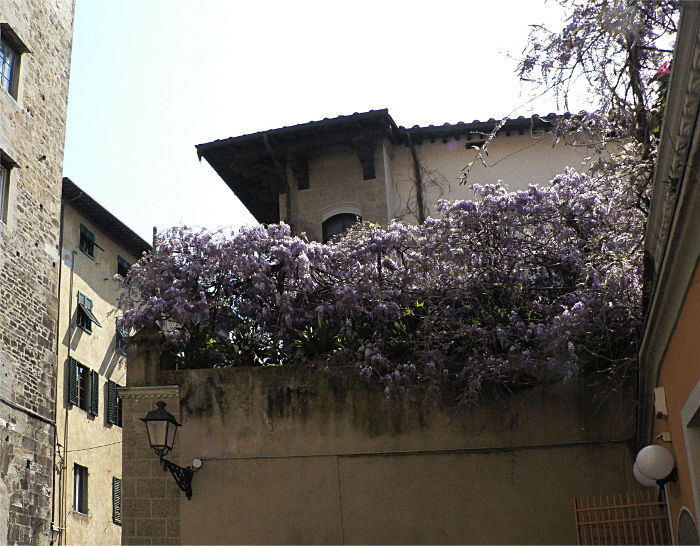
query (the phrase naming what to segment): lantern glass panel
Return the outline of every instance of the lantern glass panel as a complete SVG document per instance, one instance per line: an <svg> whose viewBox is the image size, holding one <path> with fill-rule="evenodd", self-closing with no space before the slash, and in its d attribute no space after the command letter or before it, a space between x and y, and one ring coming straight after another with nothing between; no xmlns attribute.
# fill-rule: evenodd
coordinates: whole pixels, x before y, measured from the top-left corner
<svg viewBox="0 0 700 546"><path fill-rule="evenodd" d="M147 422L147 428L149 436L149 441L152 447L161 449L166 446L166 436L168 425L168 421L157 420Z"/></svg>
<svg viewBox="0 0 700 546"><path fill-rule="evenodd" d="M173 448L176 434L178 426L175 423L169 422L166 434L167 434L166 442L166 446L169 452Z"/></svg>

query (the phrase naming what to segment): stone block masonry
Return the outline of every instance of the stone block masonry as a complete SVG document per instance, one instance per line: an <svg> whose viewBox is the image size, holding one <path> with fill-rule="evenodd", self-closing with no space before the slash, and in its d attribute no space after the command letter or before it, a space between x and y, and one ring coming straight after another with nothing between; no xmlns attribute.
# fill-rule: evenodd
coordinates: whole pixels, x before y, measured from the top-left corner
<svg viewBox="0 0 700 546"><path fill-rule="evenodd" d="M1 0L0 5L0 39L16 48L18 40L26 49L16 66L11 93L0 87L0 150L4 167L10 171L6 218L0 222L0 543L49 544L50 537L55 391L58 265L58 245L63 154L75 0L40 2L33 0Z"/></svg>

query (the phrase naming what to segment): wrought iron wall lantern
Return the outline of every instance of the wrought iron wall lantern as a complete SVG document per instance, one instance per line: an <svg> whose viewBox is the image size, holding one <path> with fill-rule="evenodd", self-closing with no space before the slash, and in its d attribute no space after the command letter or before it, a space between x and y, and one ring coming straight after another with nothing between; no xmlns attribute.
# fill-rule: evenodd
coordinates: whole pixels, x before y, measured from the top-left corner
<svg viewBox="0 0 700 546"><path fill-rule="evenodd" d="M165 402L161 401L157 402L158 408L149 412L142 420L145 424L150 445L158 456L165 472L170 471L180 489L184 491L189 501L192 495L192 490L191 486L193 474L202 466L201 460L197 458L193 460L192 465L188 467L182 467L164 458L173 448L177 429L181 426L172 414L167 411Z"/></svg>

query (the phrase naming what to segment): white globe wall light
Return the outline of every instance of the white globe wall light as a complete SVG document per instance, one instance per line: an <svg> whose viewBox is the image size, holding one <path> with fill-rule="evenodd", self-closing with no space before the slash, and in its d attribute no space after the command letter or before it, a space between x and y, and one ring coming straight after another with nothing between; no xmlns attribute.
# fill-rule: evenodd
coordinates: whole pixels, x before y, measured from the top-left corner
<svg viewBox="0 0 700 546"><path fill-rule="evenodd" d="M662 488L665 484L676 480L676 474L674 458L672 453L667 449L659 445L648 445L640 450L637 455L633 468L634 477L643 485L648 486L658 485Z"/></svg>
<svg viewBox="0 0 700 546"><path fill-rule="evenodd" d="M649 487L655 486L657 485L656 481L643 475L639 470L636 460L633 466L633 473L636 480L644 486Z"/></svg>

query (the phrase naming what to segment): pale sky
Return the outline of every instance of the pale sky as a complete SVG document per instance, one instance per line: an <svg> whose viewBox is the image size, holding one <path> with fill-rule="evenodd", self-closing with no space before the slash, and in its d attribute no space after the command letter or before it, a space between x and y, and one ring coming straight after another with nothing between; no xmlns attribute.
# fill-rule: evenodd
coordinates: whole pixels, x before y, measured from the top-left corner
<svg viewBox="0 0 700 546"><path fill-rule="evenodd" d="M255 223L252 217L206 162L198 163L194 145L218 139L385 107L399 126L451 123L558 111L551 95L532 103L515 75L515 60L525 45L530 23L558 24L562 11L552 0L468 1L292 1L77 0L70 85L64 174L149 242L153 225L160 230L180 224L213 228Z"/></svg>

